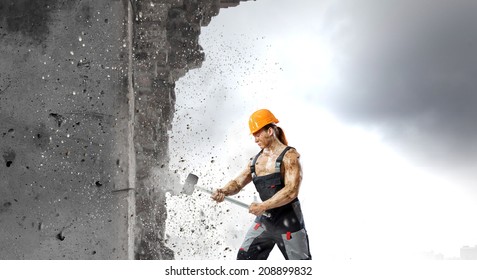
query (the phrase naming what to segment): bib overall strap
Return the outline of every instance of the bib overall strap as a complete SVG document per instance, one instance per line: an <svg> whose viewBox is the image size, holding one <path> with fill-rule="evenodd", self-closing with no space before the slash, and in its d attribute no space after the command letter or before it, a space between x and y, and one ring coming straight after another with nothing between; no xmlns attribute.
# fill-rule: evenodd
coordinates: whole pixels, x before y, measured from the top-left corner
<svg viewBox="0 0 477 280"><path fill-rule="evenodd" d="M250 170L252 175L252 178L255 178L256 176L255 169L255 165L258 158L261 154L263 152L263 148L253 159L250 166Z"/></svg>
<svg viewBox="0 0 477 280"><path fill-rule="evenodd" d="M276 160L275 167L275 172L277 173L281 171L281 164L283 160L284 156L288 150L289 150L294 147L287 146L278 157Z"/></svg>

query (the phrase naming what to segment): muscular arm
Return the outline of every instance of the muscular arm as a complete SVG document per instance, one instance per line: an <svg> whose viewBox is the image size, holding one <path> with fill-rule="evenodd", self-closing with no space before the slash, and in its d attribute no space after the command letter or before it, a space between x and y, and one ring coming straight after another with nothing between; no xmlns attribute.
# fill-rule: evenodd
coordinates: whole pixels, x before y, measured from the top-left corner
<svg viewBox="0 0 477 280"><path fill-rule="evenodd" d="M253 203L250 208L250 212L256 215L260 215L267 210L279 207L287 204L294 200L298 195L301 182L302 178L302 173L301 166L299 160L300 154L293 149L286 153L283 160L284 170L284 187L268 200L262 203Z"/></svg>
<svg viewBox="0 0 477 280"><path fill-rule="evenodd" d="M212 195L211 198L216 201L218 202L222 202L223 201L225 196L235 195L236 194L244 187L253 180L252 179L252 178L250 170L250 165L246 165L248 166L234 179L228 182L225 186L221 188L216 190Z"/></svg>

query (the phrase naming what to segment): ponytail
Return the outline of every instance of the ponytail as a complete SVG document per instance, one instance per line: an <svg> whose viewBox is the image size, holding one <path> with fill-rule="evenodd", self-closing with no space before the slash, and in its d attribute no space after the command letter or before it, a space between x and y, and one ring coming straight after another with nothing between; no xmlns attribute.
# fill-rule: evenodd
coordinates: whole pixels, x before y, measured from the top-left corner
<svg viewBox="0 0 477 280"><path fill-rule="evenodd" d="M276 129L277 137L281 143L282 142L284 145L288 146L288 142L284 133L283 129L280 127L276 126Z"/></svg>

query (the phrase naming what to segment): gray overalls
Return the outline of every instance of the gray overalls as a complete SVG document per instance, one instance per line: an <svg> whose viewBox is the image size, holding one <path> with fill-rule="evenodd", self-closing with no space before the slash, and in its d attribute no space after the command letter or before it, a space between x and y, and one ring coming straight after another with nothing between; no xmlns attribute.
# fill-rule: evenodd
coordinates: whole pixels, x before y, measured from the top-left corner
<svg viewBox="0 0 477 280"><path fill-rule="evenodd" d="M300 205L297 197L293 201L283 206L266 211L271 215L268 217L262 215L256 218L254 223L248 231L236 258L242 260L261 259L266 259L276 243L286 260L287 259L297 260L302 259L311 259L308 238ZM255 172L255 165L258 158L261 154L263 150L258 153L253 160L250 167L253 181L262 201L268 200L276 193L284 187L284 181L280 171L282 161L285 154L291 147L286 147L276 160L275 169L274 173L262 176L257 176Z"/></svg>

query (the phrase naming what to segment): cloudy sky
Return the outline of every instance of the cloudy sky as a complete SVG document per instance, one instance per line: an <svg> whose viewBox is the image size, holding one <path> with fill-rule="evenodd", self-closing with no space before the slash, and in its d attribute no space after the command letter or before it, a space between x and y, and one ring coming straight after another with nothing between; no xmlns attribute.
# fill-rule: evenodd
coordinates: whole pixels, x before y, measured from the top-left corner
<svg viewBox="0 0 477 280"><path fill-rule="evenodd" d="M222 10L202 32L200 41L206 55L202 68L191 71L177 83L177 111L171 139L172 167L184 178L189 171L198 174L203 187L218 188L235 176L259 150L248 133L247 119L255 109L268 108L276 115L290 142L301 153L304 175L300 193L313 256L318 259L366 259L380 257L406 259L441 253L448 258L459 257L460 247L477 245L477 228L474 215L477 211L476 158L477 89L477 1L408 0L388 1L307 1L260 0L243 3L237 7ZM175 248L180 259L233 259L252 218L246 211L230 204L216 205L197 193L190 197L171 197L168 230L169 244ZM248 185L238 199L253 201L254 185ZM181 241L186 232L202 242ZM277 251L270 258L282 258Z"/></svg>

